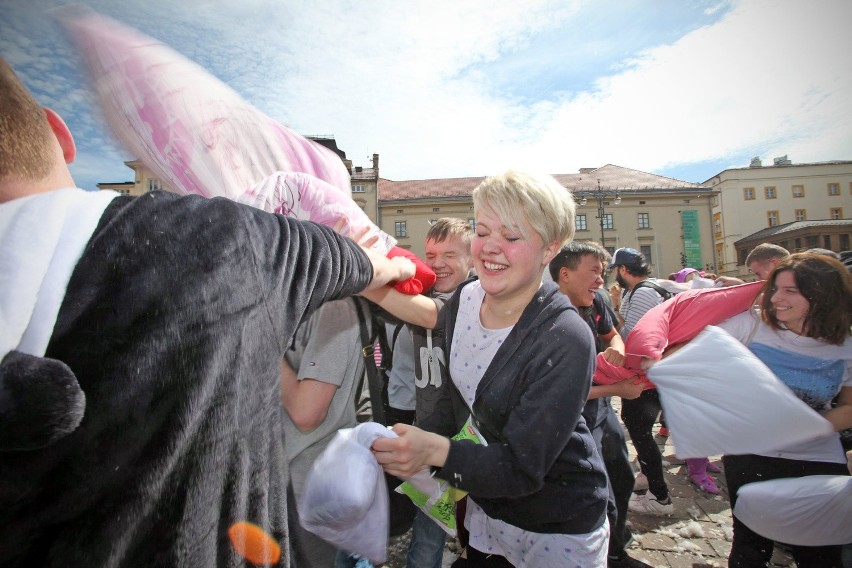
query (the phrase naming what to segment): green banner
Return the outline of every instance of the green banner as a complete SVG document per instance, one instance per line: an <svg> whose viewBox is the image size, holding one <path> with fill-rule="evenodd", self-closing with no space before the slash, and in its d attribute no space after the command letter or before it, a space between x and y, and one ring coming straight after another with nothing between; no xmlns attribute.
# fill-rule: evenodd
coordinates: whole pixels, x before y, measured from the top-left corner
<svg viewBox="0 0 852 568"><path fill-rule="evenodd" d="M703 268L701 257L700 234L698 216L698 210L685 210L681 212L683 236L683 251L685 255L688 267L699 269Z"/></svg>

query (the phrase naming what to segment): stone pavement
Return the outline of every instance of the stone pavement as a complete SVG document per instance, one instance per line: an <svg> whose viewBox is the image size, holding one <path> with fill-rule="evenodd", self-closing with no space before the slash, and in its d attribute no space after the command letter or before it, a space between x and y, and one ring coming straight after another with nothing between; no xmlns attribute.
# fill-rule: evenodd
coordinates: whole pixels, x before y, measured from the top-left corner
<svg viewBox="0 0 852 568"><path fill-rule="evenodd" d="M727 557L730 550L732 534L731 508L723 473L712 474L722 493L716 496L705 493L694 486L689 480L686 463L676 457L671 438L656 436L663 454L665 474L675 511L671 517L642 516L631 513L628 519L636 539L628 550L631 556L659 568L677 568L722 567L727 566ZM796 566L791 556L777 547L771 565L785 567ZM723 469L721 456L710 457L712 463ZM628 447L638 470L632 445Z"/></svg>
<svg viewBox="0 0 852 568"><path fill-rule="evenodd" d="M723 473L712 474L721 490L721 494L717 496L709 495L696 488L689 480L685 462L675 457L674 447L670 437L656 436L663 455L665 474L674 506L675 513L669 517L644 516L631 513L628 519L634 534L634 541L628 549L630 555L656 568L687 568L726 567L731 544L732 532L731 510ZM404 568L408 534L391 540L388 560L382 568ZM777 546L772 561L773 566L794 567L795 563L790 555ZM445 552L443 566L447 568L458 555L458 549L455 542L448 542ZM638 472L638 465L632 444L627 443L634 463L634 469ZM711 462L723 469L721 456L710 457ZM613 406L620 413L620 399L612 398Z"/></svg>

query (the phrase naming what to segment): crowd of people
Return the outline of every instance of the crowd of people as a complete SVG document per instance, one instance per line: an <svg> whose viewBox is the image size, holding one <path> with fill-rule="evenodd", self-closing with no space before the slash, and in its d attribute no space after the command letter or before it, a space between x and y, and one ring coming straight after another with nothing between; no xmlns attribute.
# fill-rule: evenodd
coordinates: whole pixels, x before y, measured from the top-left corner
<svg viewBox="0 0 852 568"><path fill-rule="evenodd" d="M574 242L575 201L552 177L513 171L486 178L473 192L475 230L464 220L444 218L432 224L425 241L425 263L436 273L435 287L419 295L403 294L390 285L415 273L411 260L386 258L328 228L233 203L156 191L137 198L77 189L67 167L75 155L74 139L60 116L36 103L9 65L0 59L0 242L2 342L0 369L0 566L234 566L359 567L371 564L301 528L298 507L311 466L338 430L356 425L356 392L365 372L363 330L376 317L386 318L393 358L385 411L396 436L376 439L370 450L385 473L402 481L426 469L468 495L458 510L463 552L453 566L599 567L648 566L629 555L629 514L670 515L674 510L653 428L663 413L660 394L639 375L608 385L592 383L597 354L616 367L625 364L625 342L645 314L683 289L744 283L687 268L671 275L670 284L652 277L650 264L638 250L623 247L611 254L598 244ZM850 474L840 432L852 428L852 275L830 251L790 252L762 244L745 260L750 272L765 283L752 308L719 325L748 348L800 399L830 422L835 434L759 455L725 455L722 462L732 504L744 485L778 478ZM447 535L420 509L412 521L408 567L440 568ZM766 566L775 544L735 516L730 567ZM814 546L792 545L791 552L800 568L843 566L843 541ZM719 494L709 459L688 460L689 479L706 494ZM645 488L638 488L627 445L634 446ZM464 427L476 433L476 441L454 438ZM621 397L621 422L610 404L612 396Z"/></svg>

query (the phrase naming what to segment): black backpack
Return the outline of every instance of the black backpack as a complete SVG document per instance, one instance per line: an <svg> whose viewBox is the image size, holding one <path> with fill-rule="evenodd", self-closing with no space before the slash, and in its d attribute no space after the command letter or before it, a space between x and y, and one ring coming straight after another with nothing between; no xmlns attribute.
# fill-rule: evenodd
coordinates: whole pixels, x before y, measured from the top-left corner
<svg viewBox="0 0 852 568"><path fill-rule="evenodd" d="M374 304L368 304L363 298L353 298L359 318L361 339L361 351L365 366L365 378L356 385L355 403L358 422L373 421L387 426L387 417L390 408L388 394L389 373L393 365L393 347L404 324ZM394 323L392 336L388 339L386 323ZM381 354L381 364L377 365L375 359L376 344ZM366 381L369 397L363 397L363 386ZM366 310L372 310L372 316L368 326Z"/></svg>
<svg viewBox="0 0 852 568"><path fill-rule="evenodd" d="M388 397L389 372L393 364L393 347L404 324L374 304L367 304L363 298L354 298L359 320L362 346L361 351L365 366L365 377L357 384L355 396L356 418L358 422L373 421L387 426L389 421L387 417L392 413ZM385 481L388 489L389 511L389 535L393 537L402 535L412 528L413 521L418 509L407 495L394 491L402 480L385 473ZM375 359L375 350L377 342L381 355L381 364L377 365ZM386 322L394 324L392 336L388 339ZM368 325L365 310L372 310L371 325ZM366 380L369 396L363 398L363 385Z"/></svg>

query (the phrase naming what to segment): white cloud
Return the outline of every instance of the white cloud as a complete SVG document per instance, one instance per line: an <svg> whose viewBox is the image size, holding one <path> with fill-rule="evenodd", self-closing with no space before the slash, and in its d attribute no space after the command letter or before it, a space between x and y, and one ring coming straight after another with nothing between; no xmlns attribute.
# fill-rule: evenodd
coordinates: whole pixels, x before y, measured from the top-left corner
<svg viewBox="0 0 852 568"><path fill-rule="evenodd" d="M532 34L573 17L571 8L552 15L546 6L515 6L483 12L443 10L439 16L425 9L404 12L390 9L380 16L366 12L341 18L318 12L302 15L290 56L296 60L295 76L282 77L274 90L284 97L271 103L269 109L300 132L334 133L356 163L375 151L382 155L383 174L396 179L488 174L512 165L561 173L612 162L650 171L677 164L738 157L757 148L769 155L788 154L798 162L852 157L850 114L842 109L850 93L850 72L841 59L852 47L843 27L852 14L852 3L827 1L810 3L757 1L739 3L717 23L691 32L672 45L658 46L626 62L618 74L599 78L597 89L531 104L500 96L490 88L489 78L470 67L479 61L498 61L503 52L520 46ZM327 37L342 38L337 46L327 44ZM321 28L328 36L307 33Z"/></svg>
<svg viewBox="0 0 852 568"><path fill-rule="evenodd" d="M380 153L383 176L395 179L485 175L513 166L560 173L611 163L652 171L684 164L723 160L742 166L754 152L769 157L787 154L796 162L852 158L852 113L848 112L852 75L844 59L852 49L852 38L845 29L852 16L852 4L846 0L739 0L698 2L692 10L713 23L687 32L672 43L653 46L626 59L601 65L595 82L564 84L560 67L536 68L564 63L565 69L581 69L576 59L612 47L632 30L607 29L608 8L647 10L648 5L550 0L449 2L380 0L371 3L246 0L240 2L141 0L119 4L105 0L92 0L93 7L163 41L198 62L275 119L304 134L334 134L340 146L356 164L367 164L369 154ZM3 28L0 51L17 65L26 65L28 84L45 92L77 133L97 141L105 131L82 81L56 74L57 65L74 63L67 46L48 41L57 28L36 29L34 15L54 0L34 0L35 7L20 11L21 22ZM591 39L540 48L540 33L593 29ZM506 79L516 75L520 65L536 72L523 77L546 77L540 84L530 84L523 99L505 89ZM105 147L104 157L125 159L118 150ZM672 37L671 29L660 30L658 36ZM93 156L91 169L104 162Z"/></svg>

